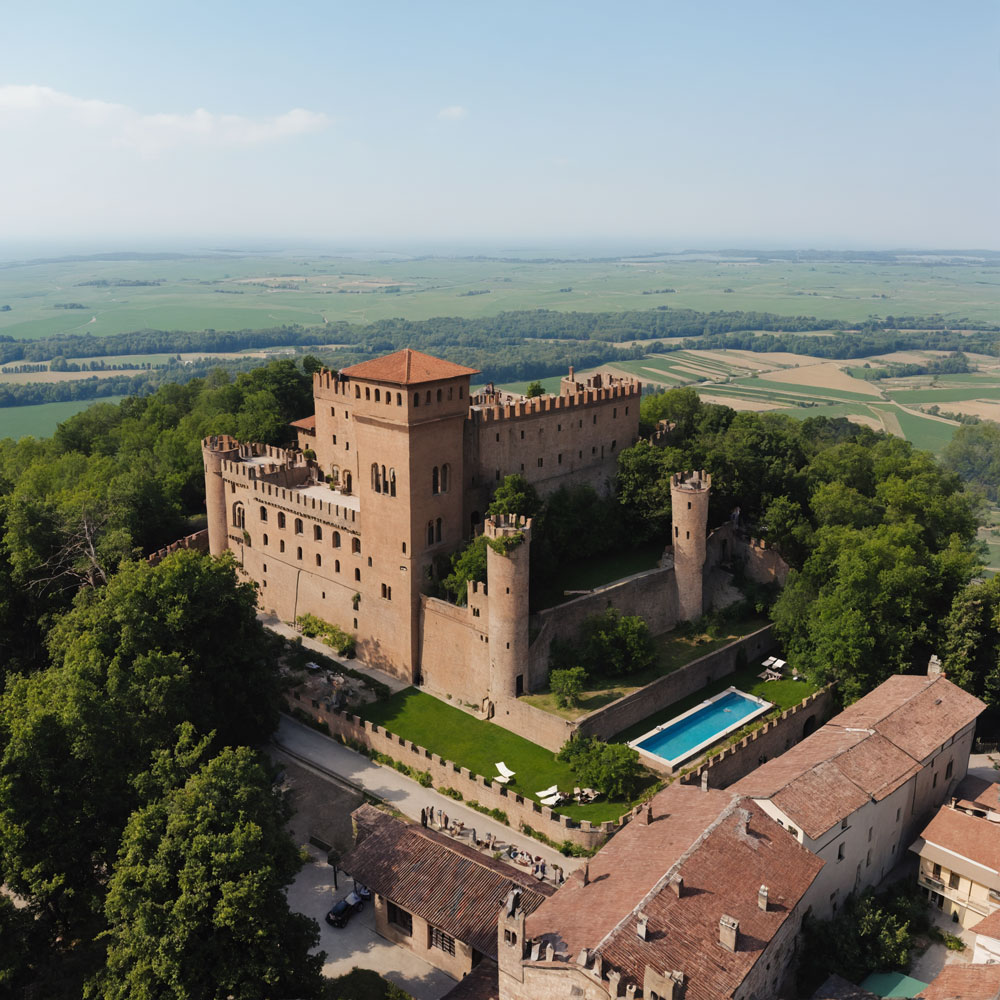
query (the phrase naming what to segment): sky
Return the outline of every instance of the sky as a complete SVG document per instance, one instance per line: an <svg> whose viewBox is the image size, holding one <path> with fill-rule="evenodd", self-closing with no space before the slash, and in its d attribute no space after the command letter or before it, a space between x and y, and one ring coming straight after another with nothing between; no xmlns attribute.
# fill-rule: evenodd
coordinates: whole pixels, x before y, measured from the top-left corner
<svg viewBox="0 0 1000 1000"><path fill-rule="evenodd" d="M342 246L608 244L647 248L1000 248L1000 29L1000 5L993 0L769 2L470 2L175 0L167 3L8 1L2 9L0 73L0 239L136 245L170 241L315 241Z"/></svg>

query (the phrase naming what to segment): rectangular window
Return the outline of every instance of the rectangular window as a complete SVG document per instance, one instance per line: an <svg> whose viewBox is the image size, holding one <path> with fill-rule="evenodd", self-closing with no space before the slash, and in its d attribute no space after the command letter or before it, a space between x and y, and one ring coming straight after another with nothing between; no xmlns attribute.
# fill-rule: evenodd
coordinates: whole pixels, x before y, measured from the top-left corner
<svg viewBox="0 0 1000 1000"><path fill-rule="evenodd" d="M455 942L454 938L437 928L432 926L430 936L430 947L437 948L450 955L455 955Z"/></svg>
<svg viewBox="0 0 1000 1000"><path fill-rule="evenodd" d="M332 444L335 445L337 444L337 435L335 434L333 435L332 436Z"/></svg>
<svg viewBox="0 0 1000 1000"><path fill-rule="evenodd" d="M543 458L539 457L537 460L537 464L539 468L543 467Z"/></svg>
<svg viewBox="0 0 1000 1000"><path fill-rule="evenodd" d="M842 842L838 847L838 851L837 858L838 862L844 859L845 855L845 846Z"/></svg>
<svg viewBox="0 0 1000 1000"><path fill-rule="evenodd" d="M562 464L562 455L563 454L559 453L557 459L558 464Z"/></svg>
<svg viewBox="0 0 1000 1000"><path fill-rule="evenodd" d="M933 864L932 869L932 873L933 877L940 879L941 875L941 864Z"/></svg>
<svg viewBox="0 0 1000 1000"><path fill-rule="evenodd" d="M388 922L403 932L407 935L412 935L412 915L408 912L400 908L390 901L387 901L387 912Z"/></svg>
<svg viewBox="0 0 1000 1000"><path fill-rule="evenodd" d="M955 890L959 889L960 881L960 877L958 873L952 872L949 879L949 884L950 888Z"/></svg>

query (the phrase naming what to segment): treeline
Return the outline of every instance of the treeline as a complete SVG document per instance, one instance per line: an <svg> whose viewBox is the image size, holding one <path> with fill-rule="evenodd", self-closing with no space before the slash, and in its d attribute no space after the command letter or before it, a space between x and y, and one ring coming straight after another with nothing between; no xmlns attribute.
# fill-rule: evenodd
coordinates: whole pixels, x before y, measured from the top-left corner
<svg viewBox="0 0 1000 1000"><path fill-rule="evenodd" d="M961 352L956 352L951 355L919 364L911 363L886 362L883 366L873 367L867 364L850 369L850 374L857 378L870 381L877 381L882 379L928 375L967 373L971 370L966 355Z"/></svg>

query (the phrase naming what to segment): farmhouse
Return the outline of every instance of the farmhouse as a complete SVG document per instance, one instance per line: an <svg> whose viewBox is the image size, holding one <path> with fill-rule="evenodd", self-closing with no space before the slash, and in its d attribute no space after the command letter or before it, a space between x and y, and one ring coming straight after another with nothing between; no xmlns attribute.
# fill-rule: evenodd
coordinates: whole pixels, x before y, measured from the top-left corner
<svg viewBox="0 0 1000 1000"><path fill-rule="evenodd" d="M598 373L578 380L571 367L557 394L530 399L493 390L470 394L471 369L407 349L344 369L314 374L314 413L295 422L300 448L285 450L220 436L203 441L210 552L232 551L248 577L258 585L260 605L289 621L310 613L355 634L359 655L372 666L487 711L545 683L548 658L529 651L528 577L532 529L531 521L482 517L494 488L508 474L520 474L544 494L566 484L587 484L606 491L615 477L619 452L637 441L641 383L631 377ZM698 473L674 476L674 534L653 593L644 595L645 606L663 628L701 615L710 477ZM489 538L487 583L470 585L465 607L428 596L442 560L480 530Z"/></svg>

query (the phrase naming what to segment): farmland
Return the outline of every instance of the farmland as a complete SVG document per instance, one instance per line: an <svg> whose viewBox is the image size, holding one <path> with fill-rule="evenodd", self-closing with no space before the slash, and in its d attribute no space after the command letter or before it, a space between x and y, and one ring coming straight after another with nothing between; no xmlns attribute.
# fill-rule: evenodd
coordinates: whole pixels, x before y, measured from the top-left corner
<svg viewBox="0 0 1000 1000"><path fill-rule="evenodd" d="M24 436L45 437L51 436L59 423L96 403L118 403L124 396L110 396L99 399L76 400L35 405L0 408L0 440L8 437L17 438Z"/></svg>

